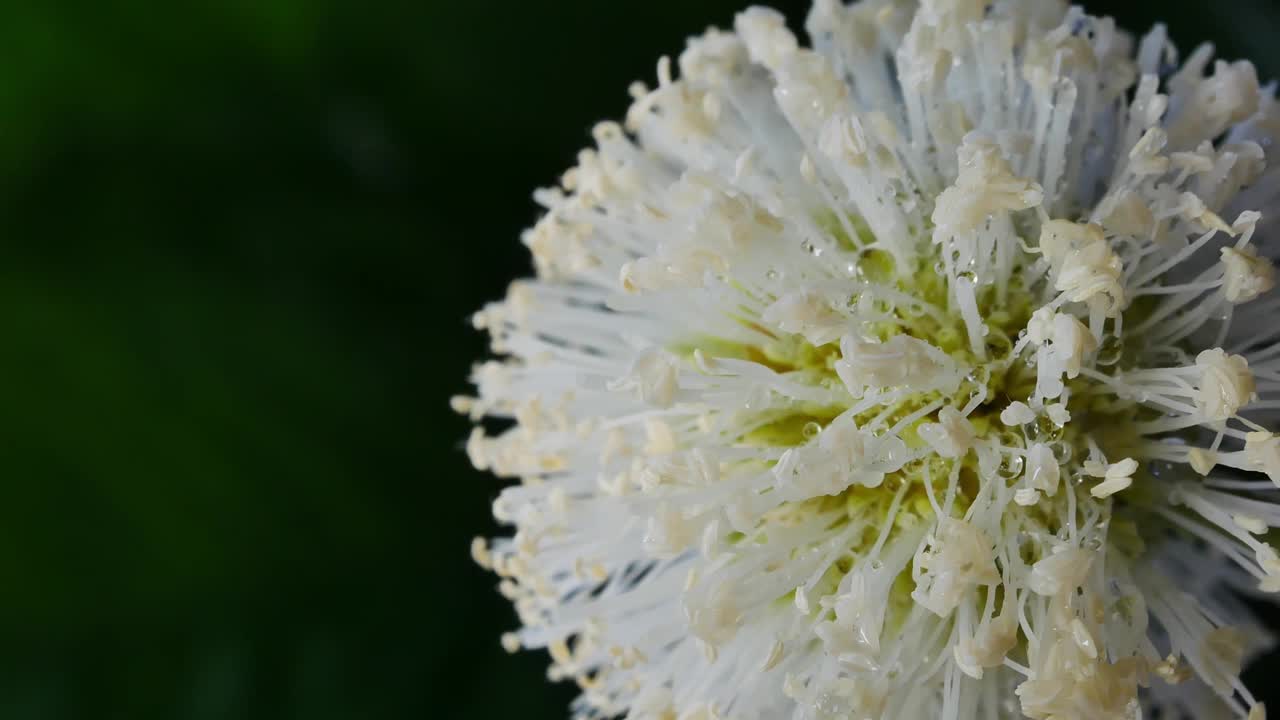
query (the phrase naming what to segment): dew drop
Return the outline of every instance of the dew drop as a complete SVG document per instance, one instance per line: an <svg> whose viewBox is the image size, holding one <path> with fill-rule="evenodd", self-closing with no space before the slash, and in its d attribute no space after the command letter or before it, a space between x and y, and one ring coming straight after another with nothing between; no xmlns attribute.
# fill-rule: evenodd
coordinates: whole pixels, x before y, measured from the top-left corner
<svg viewBox="0 0 1280 720"><path fill-rule="evenodd" d="M999 473L1003 479L1014 479L1020 476L1023 471L1024 462L1022 457L1014 455L1010 457L1000 468Z"/></svg>

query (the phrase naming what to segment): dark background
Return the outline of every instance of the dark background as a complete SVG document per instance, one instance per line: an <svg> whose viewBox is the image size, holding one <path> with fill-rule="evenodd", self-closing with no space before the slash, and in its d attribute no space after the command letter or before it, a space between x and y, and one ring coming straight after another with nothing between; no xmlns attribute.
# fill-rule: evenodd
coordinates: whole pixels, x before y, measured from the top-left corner
<svg viewBox="0 0 1280 720"><path fill-rule="evenodd" d="M471 470L460 448L467 424L446 409L484 345L465 317L530 267L517 233L536 218L530 194L569 166L595 120L622 115L630 80L651 77L658 55L678 53L687 34L731 22L738 0L486 3L235 0L179 7L160 2L67 3L5 2L0 24L0 466L0 719L205 718L565 718L569 689L547 684L540 655L505 656L496 639L515 617L467 555L471 536L497 532L488 511L498 483ZM1093 2L1134 30L1165 19L1186 51L1198 39L1212 39L1229 56L1251 56L1265 78L1280 74L1280 14L1268 2ZM805 3L784 7L797 20Z"/></svg>

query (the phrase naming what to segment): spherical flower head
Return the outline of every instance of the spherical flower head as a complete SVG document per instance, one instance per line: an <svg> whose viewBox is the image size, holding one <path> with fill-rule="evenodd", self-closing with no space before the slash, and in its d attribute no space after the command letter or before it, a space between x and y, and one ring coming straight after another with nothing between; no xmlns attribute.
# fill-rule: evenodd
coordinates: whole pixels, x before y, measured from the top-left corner
<svg viewBox="0 0 1280 720"><path fill-rule="evenodd" d="M472 544L476 561L497 573L521 620L503 647L548 649L553 679L572 679L582 688L574 718L699 719L1141 718L1263 717L1265 711L1239 679L1243 663L1270 643L1237 595L1280 592L1280 558L1264 538L1280 521L1280 339L1272 262L1278 243L1261 212L1280 190L1265 151L1280 139L1280 109L1248 63L1213 62L1210 48L1196 49L1180 67L1162 26L1138 39L1057 0L818 0L807 18L808 48L772 10L749 8L732 25L692 39L676 63L661 60L655 88L636 83L624 125L605 123L558 187L536 193L546 213L525 236L538 272L475 316L499 357L475 368L476 396L455 398L456 409L503 431L474 430L466 449L477 467L517 481L500 492L493 513L514 535Z"/></svg>

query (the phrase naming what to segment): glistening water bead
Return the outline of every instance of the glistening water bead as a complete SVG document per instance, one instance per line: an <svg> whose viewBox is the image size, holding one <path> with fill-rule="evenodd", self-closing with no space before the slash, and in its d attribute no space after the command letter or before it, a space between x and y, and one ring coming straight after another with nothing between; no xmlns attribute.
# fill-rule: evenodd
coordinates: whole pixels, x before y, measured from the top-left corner
<svg viewBox="0 0 1280 720"><path fill-rule="evenodd" d="M550 650L550 677L579 683L574 717L644 720L1082 718L1265 716L1239 676L1243 662L1270 643L1239 597L1280 591L1280 559L1265 539L1279 523L1280 336L1271 260L1277 233L1262 211L1280 196L1280 174L1265 157L1280 129L1280 109L1247 62L1217 62L1201 47L1180 64L1162 26L1139 39L1054 0L867 0L850 6L819 0L805 23L814 48L802 48L778 14L757 7L691 41L677 62L660 61L656 89L637 83L624 125L605 123L558 187L536 193L547 213L525 236L538 273L474 316L499 357L475 368L476 396L454 399L461 413L516 421L494 437L477 427L467 446L475 467L520 481L501 490L493 512L515 535L472 545L476 561L497 573L522 622L502 645Z"/></svg>

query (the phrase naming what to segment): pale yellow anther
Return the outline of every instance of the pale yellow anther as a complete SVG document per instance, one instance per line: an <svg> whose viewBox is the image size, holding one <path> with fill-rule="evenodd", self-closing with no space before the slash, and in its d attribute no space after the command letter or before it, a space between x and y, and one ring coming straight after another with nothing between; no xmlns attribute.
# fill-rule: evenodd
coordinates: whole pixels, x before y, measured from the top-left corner
<svg viewBox="0 0 1280 720"><path fill-rule="evenodd" d="M1246 514L1234 514L1232 517L1233 522L1242 529L1252 534L1259 535L1265 534L1268 529L1267 523L1259 517Z"/></svg>
<svg viewBox="0 0 1280 720"><path fill-rule="evenodd" d="M501 645L506 652L514 654L521 649L521 643L517 634L513 633L505 633L501 635Z"/></svg>
<svg viewBox="0 0 1280 720"><path fill-rule="evenodd" d="M1255 382L1246 359L1239 355L1229 355L1220 347L1200 352L1196 359L1196 367L1203 372L1197 388L1196 402L1199 408L1211 421L1221 421L1233 417L1239 410L1253 399L1255 392Z"/></svg>
<svg viewBox="0 0 1280 720"><path fill-rule="evenodd" d="M1221 258L1224 271L1223 293L1227 300L1236 304L1248 302L1273 289L1275 285L1275 268L1269 260L1258 256L1256 250L1251 246L1245 246L1241 248L1225 247L1221 249Z"/></svg>
<svg viewBox="0 0 1280 720"><path fill-rule="evenodd" d="M489 570L493 569L493 557L489 550L486 539L482 537L474 537L470 545L470 550L473 561L482 568Z"/></svg>
<svg viewBox="0 0 1280 720"><path fill-rule="evenodd" d="M1217 462L1217 454L1211 451L1196 447L1188 449L1188 462L1195 471L1203 476L1207 476L1211 471Z"/></svg>

